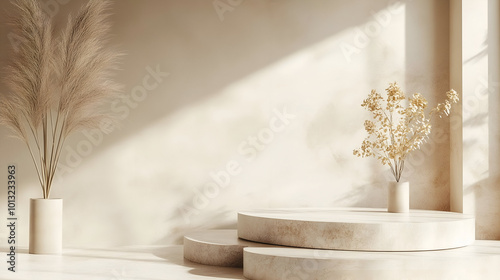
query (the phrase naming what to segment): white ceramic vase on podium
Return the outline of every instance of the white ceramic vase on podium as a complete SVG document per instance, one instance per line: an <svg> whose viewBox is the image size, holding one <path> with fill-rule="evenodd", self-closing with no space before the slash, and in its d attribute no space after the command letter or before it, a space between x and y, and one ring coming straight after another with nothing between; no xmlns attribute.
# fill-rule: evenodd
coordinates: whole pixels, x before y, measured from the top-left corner
<svg viewBox="0 0 500 280"><path fill-rule="evenodd" d="M393 213L405 213L409 212L409 182L400 182L390 181L388 189L388 212Z"/></svg>
<svg viewBox="0 0 500 280"><path fill-rule="evenodd" d="M29 254L62 254L62 237L63 199L39 199L31 199L30 204L30 219L29 242Z"/></svg>

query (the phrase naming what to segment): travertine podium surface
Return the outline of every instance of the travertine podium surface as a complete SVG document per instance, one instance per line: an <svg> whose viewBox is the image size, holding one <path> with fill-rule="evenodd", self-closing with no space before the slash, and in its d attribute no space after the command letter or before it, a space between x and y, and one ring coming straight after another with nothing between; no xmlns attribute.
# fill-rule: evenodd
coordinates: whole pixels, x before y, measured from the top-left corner
<svg viewBox="0 0 500 280"><path fill-rule="evenodd" d="M269 245L246 241L238 238L236 230L205 230L201 231L193 232L184 236L184 258L190 261L197 263L215 266L232 267L242 267L243 263L243 249L246 247L268 247Z"/></svg>
<svg viewBox="0 0 500 280"><path fill-rule="evenodd" d="M307 209L276 209L245 211L238 213L238 236L243 239L256 242L287 246L307 248L364 251L415 251L448 249L462 247L472 244L475 239L475 221L473 216L458 213L422 210L412 210L408 213L388 213L385 209L359 208Z"/></svg>
<svg viewBox="0 0 500 280"><path fill-rule="evenodd" d="M296 279L313 280L347 279L356 280L441 280L445 279L462 280L470 280L474 279L489 280L500 279L500 244L496 241L475 241L472 245L456 249L432 251L404 252L372 252L329 250L294 248L244 248L244 276L249 279L258 280Z"/></svg>

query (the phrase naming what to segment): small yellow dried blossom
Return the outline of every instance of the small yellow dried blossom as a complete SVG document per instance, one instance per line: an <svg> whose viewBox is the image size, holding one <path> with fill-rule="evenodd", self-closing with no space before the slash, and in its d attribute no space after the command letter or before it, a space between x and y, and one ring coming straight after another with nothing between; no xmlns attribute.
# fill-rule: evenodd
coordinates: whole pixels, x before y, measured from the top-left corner
<svg viewBox="0 0 500 280"><path fill-rule="evenodd" d="M447 92L447 98L444 103L440 103L430 111L429 117L426 117L427 100L421 94L417 93L413 94L408 100L408 105L405 109L400 103L407 98L406 97L396 82L390 84L386 90L387 94L385 109L381 103L384 99L381 95L374 90L372 90L367 99L363 101L361 106L372 113L374 121L366 120L364 126L368 134L367 138L363 141L361 147L353 151L354 155L361 157L368 157L373 156L385 164L389 165L396 181L400 180L404 167L404 162L409 153L418 149L426 142L431 131L431 118L436 115L441 118L444 115L448 116L450 112L452 104L458 103L459 99L457 92L453 90Z"/></svg>

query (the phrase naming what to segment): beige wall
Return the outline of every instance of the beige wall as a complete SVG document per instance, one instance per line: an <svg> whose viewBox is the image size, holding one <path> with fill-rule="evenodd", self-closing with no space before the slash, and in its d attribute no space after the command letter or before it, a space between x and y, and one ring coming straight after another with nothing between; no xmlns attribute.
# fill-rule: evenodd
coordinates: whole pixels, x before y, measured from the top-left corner
<svg viewBox="0 0 500 280"><path fill-rule="evenodd" d="M489 99L489 151L490 155L489 160L489 165L491 169L489 183L486 190L481 190L481 200L488 200L489 209L486 207L480 207L480 215L485 217L479 227L485 239L500 239L500 225L498 222L500 215L500 180L500 161L499 157L500 153L500 110L498 110L500 102L500 0L489 0L489 12L488 16L489 20L488 25L489 30L488 51L489 93L491 93Z"/></svg>
<svg viewBox="0 0 500 280"><path fill-rule="evenodd" d="M73 136L69 141L53 196L64 198L64 246L105 246L178 243L184 232L192 229L234 227L238 209L259 207L313 207L348 206L385 207L385 188L391 173L374 160L356 158L351 154L364 138L363 122L367 115L359 105L372 88L383 92L389 82L398 81L408 93L421 92L434 104L443 99L443 94L448 88L448 1L411 1L407 4L383 0L369 1L272 1L245 1L219 15L211 1L144 1L120 0L113 3L114 43L127 52L118 80L125 84L126 99L116 101L113 108L123 118L121 128L102 136L93 132ZM404 177L411 182L411 208L449 210L449 142L448 119L436 122L430 143L408 161ZM28 199L41 196L26 149L0 128L0 181L4 183L7 163L17 163L19 172L18 215L20 219L19 236L21 244L27 245ZM0 27L0 57L2 65L8 56L8 29L3 23ZM143 82L156 68L169 73L169 77L152 77L149 82L157 82L156 86L143 94ZM61 21L69 10L74 11L83 1L65 0L55 18ZM228 186L216 187L211 172L221 178ZM5 193L0 191L0 209L6 209ZM0 7L8 12L11 8L7 1L2 1ZM290 116L284 122L278 117L285 110ZM5 244L5 234L0 234L0 244ZM253 136L258 139L255 148L251 143ZM224 3L240 2L219 0ZM0 219L6 218L1 210Z"/></svg>
<svg viewBox="0 0 500 280"><path fill-rule="evenodd" d="M498 0L461 0L452 2L451 47L450 81L452 86L460 90L462 94L462 107L456 110L451 122L451 149L452 153L451 176L451 210L459 212L474 214L476 218L476 239L500 239L500 228L498 224L498 219L500 212L499 167L498 169L499 135L498 93L500 83L499 74L499 18L500 6Z"/></svg>

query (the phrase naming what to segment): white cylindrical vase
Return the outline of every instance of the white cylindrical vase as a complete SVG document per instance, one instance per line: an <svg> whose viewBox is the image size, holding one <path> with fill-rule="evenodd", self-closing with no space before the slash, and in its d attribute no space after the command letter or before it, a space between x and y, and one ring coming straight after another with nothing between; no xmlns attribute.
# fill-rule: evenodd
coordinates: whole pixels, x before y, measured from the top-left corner
<svg viewBox="0 0 500 280"><path fill-rule="evenodd" d="M409 212L409 182L398 182L390 181L388 188L388 212L393 213L405 213Z"/></svg>
<svg viewBox="0 0 500 280"><path fill-rule="evenodd" d="M62 254L62 232L63 210L63 199L30 199L30 218L29 241L29 254Z"/></svg>

